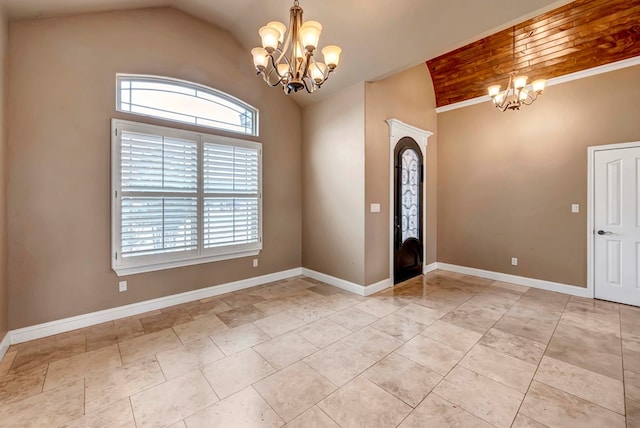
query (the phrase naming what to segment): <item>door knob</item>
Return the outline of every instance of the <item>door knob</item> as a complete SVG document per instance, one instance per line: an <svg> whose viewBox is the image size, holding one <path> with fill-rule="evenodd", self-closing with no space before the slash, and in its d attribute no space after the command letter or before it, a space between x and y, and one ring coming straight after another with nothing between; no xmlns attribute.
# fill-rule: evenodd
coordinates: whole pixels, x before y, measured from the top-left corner
<svg viewBox="0 0 640 428"><path fill-rule="evenodd" d="M597 233L599 235L611 235L614 233L609 231L598 230Z"/></svg>

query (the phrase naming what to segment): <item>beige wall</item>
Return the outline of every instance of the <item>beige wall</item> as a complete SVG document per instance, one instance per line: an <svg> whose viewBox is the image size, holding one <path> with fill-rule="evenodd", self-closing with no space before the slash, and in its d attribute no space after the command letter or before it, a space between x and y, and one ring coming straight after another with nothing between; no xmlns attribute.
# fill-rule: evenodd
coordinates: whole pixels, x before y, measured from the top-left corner
<svg viewBox="0 0 640 428"><path fill-rule="evenodd" d="M487 103L438 114L439 143L438 154L438 261L586 287L587 146L640 141L640 66L625 69L548 88L536 103L518 112L500 112ZM571 203L580 203L580 214L571 214ZM520 258L516 268L510 265L511 256Z"/></svg>
<svg viewBox="0 0 640 428"><path fill-rule="evenodd" d="M8 312L9 308L8 299L7 264L7 191L7 170L6 141L7 137L6 114L6 102L7 74L8 58L7 54L8 34L8 22L4 11L0 6L0 342L4 338L5 334L8 330Z"/></svg>
<svg viewBox="0 0 640 428"><path fill-rule="evenodd" d="M364 284L364 149L364 84L360 83L344 90L328 99L303 109L303 144L302 157L303 179L303 205L302 262L304 267L358 284Z"/></svg>
<svg viewBox="0 0 640 428"><path fill-rule="evenodd" d="M427 226L425 232L426 264L436 262L437 238L436 218L437 214L437 120L435 110L435 97L431 77L425 64L421 64L383 80L366 84L366 139L365 240L365 280L368 285L390 278L389 265L389 226L389 184L390 180L389 137L389 129L386 120L393 118L433 133L428 142L426 157L426 216ZM381 213L371 213L369 208L371 203L381 203Z"/></svg>
<svg viewBox="0 0 640 428"><path fill-rule="evenodd" d="M300 266L301 222L300 109L293 101L255 76L249 54L228 33L173 9L146 9L17 22L10 24L9 110L11 129L8 145L9 174L8 217L10 329L17 328ZM144 118L115 112L115 76L117 72L142 73L175 77L211 86L244 100L260 109L260 141L263 145L264 229L264 248L259 257L260 268L252 268L251 258L199 265L129 276L129 292L117 293L118 278L110 268L110 121L111 117L152 122Z"/></svg>

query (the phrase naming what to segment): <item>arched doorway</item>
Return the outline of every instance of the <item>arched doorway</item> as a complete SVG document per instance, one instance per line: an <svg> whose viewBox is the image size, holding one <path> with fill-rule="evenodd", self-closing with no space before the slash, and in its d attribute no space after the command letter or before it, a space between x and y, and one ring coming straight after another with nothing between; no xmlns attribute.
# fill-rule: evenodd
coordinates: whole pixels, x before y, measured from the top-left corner
<svg viewBox="0 0 640 428"><path fill-rule="evenodd" d="M390 236L389 248L390 248L389 272L393 285L423 273L424 265L426 258L425 246L426 238L426 225L425 164L427 140L433 134L429 132L404 123L396 119L386 120L390 128L390 190L389 194Z"/></svg>
<svg viewBox="0 0 640 428"><path fill-rule="evenodd" d="M424 208L423 188L424 184L424 174L423 155L417 143L411 137L404 137L397 143L394 154L394 284L422 274L423 266L424 232L423 228Z"/></svg>

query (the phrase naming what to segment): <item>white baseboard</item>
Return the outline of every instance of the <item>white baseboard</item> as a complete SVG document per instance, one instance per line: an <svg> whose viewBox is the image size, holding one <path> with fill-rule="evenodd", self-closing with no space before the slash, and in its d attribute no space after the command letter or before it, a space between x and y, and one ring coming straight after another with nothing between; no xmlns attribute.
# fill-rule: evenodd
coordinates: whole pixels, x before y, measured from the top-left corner
<svg viewBox="0 0 640 428"><path fill-rule="evenodd" d="M302 268L302 275L318 280L361 296L369 296L393 286L393 284L390 278L375 283L368 286L364 286L332 276L306 268Z"/></svg>
<svg viewBox="0 0 640 428"><path fill-rule="evenodd" d="M16 344L45 337L118 319L201 299L215 296L301 275L307 276L361 296L369 296L385 289L394 286L390 278L368 286L361 285L306 268L297 268L288 270L173 295L95 312L72 317L9 331L0 342L0 359L4 356L10 344ZM438 269L454 272L536 288L589 298L593 297L591 290L586 288L531 278L444 263L432 263L424 267L424 274Z"/></svg>
<svg viewBox="0 0 640 428"><path fill-rule="evenodd" d="M4 357L8 349L11 344L11 332L7 332L0 342L0 360L1 362Z"/></svg>
<svg viewBox="0 0 640 428"><path fill-rule="evenodd" d="M95 312L58 320L10 331L0 345L0 352L2 348L2 344L9 338L10 344L16 344L106 322L184 303L244 289L267 283L297 276L302 274L302 268L288 270L214 286L127 305Z"/></svg>
<svg viewBox="0 0 640 428"><path fill-rule="evenodd" d="M438 269L438 264L439 263L435 262L424 266L423 270L423 274L425 274L429 273Z"/></svg>
<svg viewBox="0 0 640 428"><path fill-rule="evenodd" d="M312 278L345 290L361 296L365 296L365 287L361 285L345 280L322 273L306 268L302 268L302 275Z"/></svg>
<svg viewBox="0 0 640 428"><path fill-rule="evenodd" d="M485 278L500 281L551 291L582 297L593 298L591 290L587 288L526 277L519 276L473 268L438 262L437 269Z"/></svg>
<svg viewBox="0 0 640 428"><path fill-rule="evenodd" d="M391 279L389 278L370 285L366 286L364 292L364 296L369 296L384 290L393 286L394 285Z"/></svg>

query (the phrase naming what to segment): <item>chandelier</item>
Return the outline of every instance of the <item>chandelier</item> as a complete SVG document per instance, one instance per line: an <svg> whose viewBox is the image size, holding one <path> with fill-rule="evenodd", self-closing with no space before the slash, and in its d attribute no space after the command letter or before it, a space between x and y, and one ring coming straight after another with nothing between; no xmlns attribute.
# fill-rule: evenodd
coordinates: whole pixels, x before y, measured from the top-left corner
<svg viewBox="0 0 640 428"><path fill-rule="evenodd" d="M337 66L339 62L341 50L338 46L327 46L321 50L324 57L324 63L315 61L314 56L322 29L322 25L315 21L303 22L303 10L299 5L299 1L295 0L293 6L290 10L290 21L289 32L283 23L275 21L270 22L258 31L262 41L262 47L257 47L251 50L257 74L261 74L265 82L273 87L281 85L286 94L303 89L310 93L320 88Z"/></svg>
<svg viewBox="0 0 640 428"><path fill-rule="evenodd" d="M527 86L528 76L519 75L517 71L512 71L509 76L507 87L504 91L501 91L501 86L497 84L488 87L488 92L495 106L502 111L511 110L519 110L522 106L532 104L543 91L546 85L546 79L539 79L532 82L531 86ZM515 63L515 27L513 28L512 53L513 63Z"/></svg>

